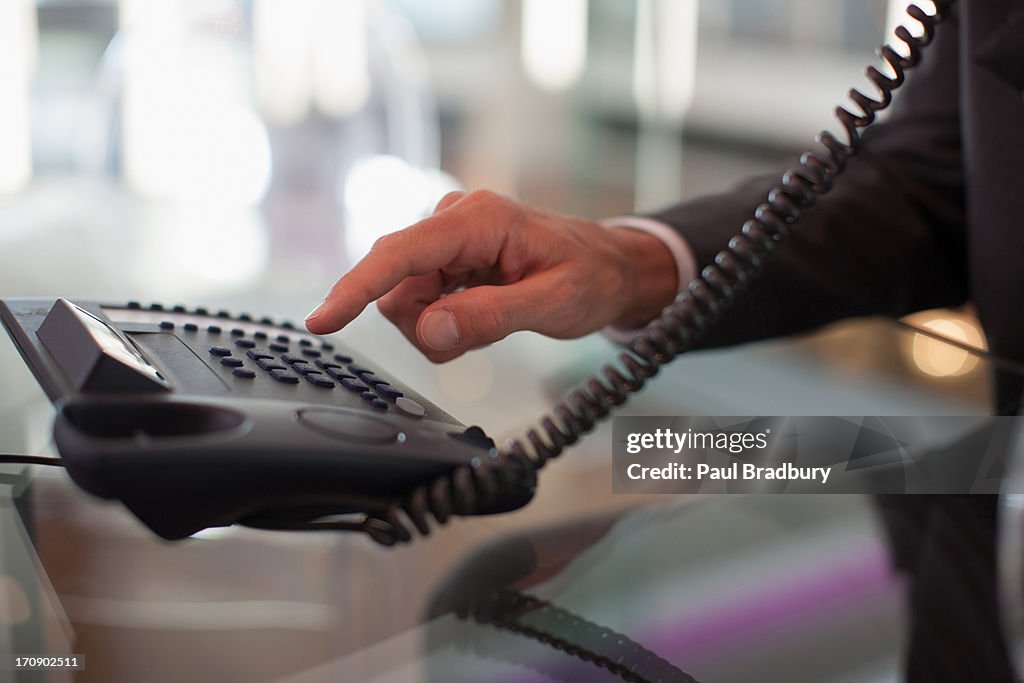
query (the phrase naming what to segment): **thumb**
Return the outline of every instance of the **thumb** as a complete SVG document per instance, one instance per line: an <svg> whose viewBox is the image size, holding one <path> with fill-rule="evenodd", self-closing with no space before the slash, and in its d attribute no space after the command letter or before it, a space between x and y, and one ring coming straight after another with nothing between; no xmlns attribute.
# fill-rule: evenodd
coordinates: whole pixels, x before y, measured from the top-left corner
<svg viewBox="0 0 1024 683"><path fill-rule="evenodd" d="M459 353L495 342L516 331L537 328L549 316L551 291L543 276L504 286L479 286L455 292L446 296L424 309L417 322L416 335L419 343L426 351Z"/></svg>

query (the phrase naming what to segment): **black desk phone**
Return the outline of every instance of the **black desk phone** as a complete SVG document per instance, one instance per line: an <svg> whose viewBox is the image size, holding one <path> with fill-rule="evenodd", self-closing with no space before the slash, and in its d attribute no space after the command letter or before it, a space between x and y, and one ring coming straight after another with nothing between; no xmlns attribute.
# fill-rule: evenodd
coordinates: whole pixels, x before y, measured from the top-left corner
<svg viewBox="0 0 1024 683"><path fill-rule="evenodd" d="M299 528L328 516L386 510L388 503L407 494L418 483L450 474L457 466L494 457L494 444L479 427L467 428L396 379L361 362L351 350L298 330L290 323L203 309L132 303L116 306L70 300L17 299L0 301L0 316L31 370L57 408L53 437L72 480L94 495L120 500L158 535L171 540L186 537L206 527L231 524ZM523 486L506 487L477 513L517 509L532 498L533 486L526 480Z"/></svg>
<svg viewBox="0 0 1024 683"><path fill-rule="evenodd" d="M921 26L920 36L899 25L894 34L905 47L902 54L888 44L879 49L889 74L870 65L865 73L878 91L874 97L854 89L848 94L858 114L838 106L834 112L845 133L845 141L824 130L815 149L805 152L722 251L654 321L636 335L618 359L574 391L524 435L498 450L480 428L466 428L392 377L360 362L356 354L269 319L179 307L108 306L63 300L9 300L0 302L0 315L28 364L59 410L53 432L64 462L76 483L99 496L120 499L157 534L174 540L209 526L238 523L267 528L359 530L384 545L405 542L456 516L513 510L531 500L538 471L643 386L663 366L688 349L754 279L821 195L826 194L862 143L861 133L889 103L949 12L954 0L934 0L934 15L912 4L905 12ZM4 456L0 460L28 462L32 456Z"/></svg>

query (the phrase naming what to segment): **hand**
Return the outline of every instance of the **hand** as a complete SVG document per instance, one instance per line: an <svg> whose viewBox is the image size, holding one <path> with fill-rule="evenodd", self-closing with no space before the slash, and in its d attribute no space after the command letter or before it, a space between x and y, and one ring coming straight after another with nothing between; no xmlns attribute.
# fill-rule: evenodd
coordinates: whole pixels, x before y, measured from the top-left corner
<svg viewBox="0 0 1024 683"><path fill-rule="evenodd" d="M607 229L593 222L545 212L484 190L470 193L454 192L442 198L433 215L406 229L385 236L376 242L370 252L334 285L324 301L306 320L307 329L318 335L333 332L348 324L372 301L377 300L380 312L432 361L444 362L521 330L531 330L557 338L576 338L611 324L627 327L639 326L656 316L675 296L677 274L671 254L658 238L632 229Z"/></svg>

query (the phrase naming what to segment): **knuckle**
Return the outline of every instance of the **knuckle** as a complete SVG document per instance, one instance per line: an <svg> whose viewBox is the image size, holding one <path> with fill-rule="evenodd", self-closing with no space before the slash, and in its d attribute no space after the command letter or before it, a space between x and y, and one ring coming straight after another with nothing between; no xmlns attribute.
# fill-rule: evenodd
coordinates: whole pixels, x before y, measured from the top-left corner
<svg viewBox="0 0 1024 683"><path fill-rule="evenodd" d="M495 221L494 225L515 226L521 225L528 220L528 209L524 204L490 190L483 189L474 191L467 197L477 206L477 210L485 210Z"/></svg>
<svg viewBox="0 0 1024 683"><path fill-rule="evenodd" d="M486 189L480 189L470 192L467 198L474 203L492 204L505 199L493 191Z"/></svg>
<svg viewBox="0 0 1024 683"><path fill-rule="evenodd" d="M380 251L385 250L391 246L394 241L393 237L394 233L389 233L376 239L371 247L371 251Z"/></svg>
<svg viewBox="0 0 1024 683"><path fill-rule="evenodd" d="M536 217L536 212L525 204L487 189L471 191L463 201L474 217L478 220L480 233L495 236L503 235L509 231L521 228L530 224Z"/></svg>
<svg viewBox="0 0 1024 683"><path fill-rule="evenodd" d="M467 194L459 190L447 192L436 205L433 213L437 213L455 204Z"/></svg>

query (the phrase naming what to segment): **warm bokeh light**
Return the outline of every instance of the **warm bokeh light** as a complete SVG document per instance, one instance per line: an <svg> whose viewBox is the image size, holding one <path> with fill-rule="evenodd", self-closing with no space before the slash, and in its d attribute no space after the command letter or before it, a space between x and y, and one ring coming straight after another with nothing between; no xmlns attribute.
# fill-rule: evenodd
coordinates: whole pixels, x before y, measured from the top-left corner
<svg viewBox="0 0 1024 683"><path fill-rule="evenodd" d="M977 355L955 345L941 341L923 333L915 333L911 342L909 351L911 359L917 369L927 375L935 377L952 377L963 376L977 367L979 359ZM913 316L907 319L908 323L928 330L940 336L984 351L985 341L977 322L968 317L950 313L934 314Z"/></svg>

